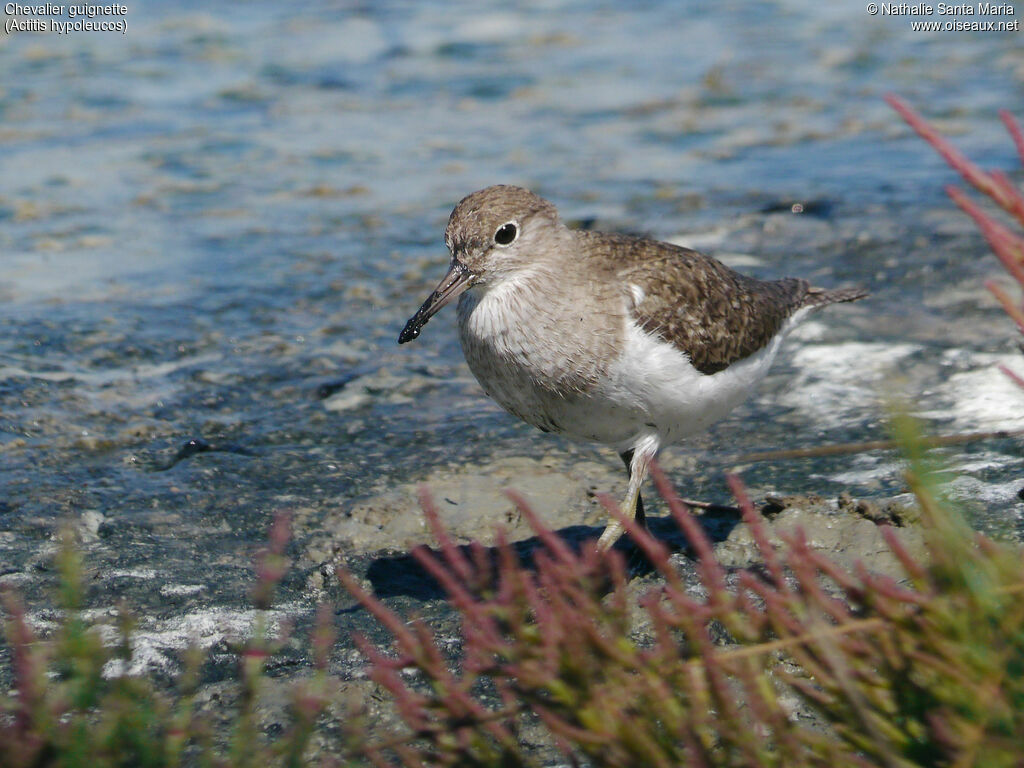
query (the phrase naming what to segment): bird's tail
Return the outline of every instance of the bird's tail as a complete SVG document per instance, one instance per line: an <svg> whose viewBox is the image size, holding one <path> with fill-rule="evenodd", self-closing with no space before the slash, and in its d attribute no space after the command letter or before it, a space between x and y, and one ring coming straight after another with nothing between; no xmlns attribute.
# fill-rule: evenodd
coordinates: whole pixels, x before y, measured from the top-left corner
<svg viewBox="0 0 1024 768"><path fill-rule="evenodd" d="M802 306L817 307L837 303L856 301L868 297L869 293L864 289L857 287L846 288L831 290L814 287L810 287L808 291Z"/></svg>

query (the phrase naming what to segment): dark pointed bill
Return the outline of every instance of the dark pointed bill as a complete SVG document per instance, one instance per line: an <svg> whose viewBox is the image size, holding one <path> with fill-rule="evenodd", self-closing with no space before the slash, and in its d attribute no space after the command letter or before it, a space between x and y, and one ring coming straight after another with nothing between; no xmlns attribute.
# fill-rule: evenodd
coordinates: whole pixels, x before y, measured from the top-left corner
<svg viewBox="0 0 1024 768"><path fill-rule="evenodd" d="M402 344L417 338L422 328L435 313L470 287L474 276L462 262L453 257L449 271L415 314L411 317L398 337L398 343Z"/></svg>

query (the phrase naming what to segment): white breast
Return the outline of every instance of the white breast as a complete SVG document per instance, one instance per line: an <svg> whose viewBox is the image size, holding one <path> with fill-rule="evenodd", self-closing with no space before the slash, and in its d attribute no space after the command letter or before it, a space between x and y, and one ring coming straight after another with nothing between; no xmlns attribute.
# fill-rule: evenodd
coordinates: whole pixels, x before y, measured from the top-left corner
<svg viewBox="0 0 1024 768"><path fill-rule="evenodd" d="M486 393L513 415L545 431L565 432L564 425L569 419L564 410L565 395L555 394L564 390L569 397L582 386L577 380L576 363L588 357L576 343L560 344L551 338L550 328L558 323L558 317L545 314L527 302L528 295L513 278L486 289L474 287L459 298L458 313L460 340L467 363Z"/></svg>

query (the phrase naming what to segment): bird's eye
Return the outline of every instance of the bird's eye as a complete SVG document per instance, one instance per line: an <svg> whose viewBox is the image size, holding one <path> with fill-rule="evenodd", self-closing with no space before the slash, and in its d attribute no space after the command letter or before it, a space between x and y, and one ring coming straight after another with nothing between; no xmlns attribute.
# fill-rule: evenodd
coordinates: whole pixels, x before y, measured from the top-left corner
<svg viewBox="0 0 1024 768"><path fill-rule="evenodd" d="M504 246L511 244L518 237L518 228L514 222L508 222L497 229L494 235L494 242L499 245Z"/></svg>

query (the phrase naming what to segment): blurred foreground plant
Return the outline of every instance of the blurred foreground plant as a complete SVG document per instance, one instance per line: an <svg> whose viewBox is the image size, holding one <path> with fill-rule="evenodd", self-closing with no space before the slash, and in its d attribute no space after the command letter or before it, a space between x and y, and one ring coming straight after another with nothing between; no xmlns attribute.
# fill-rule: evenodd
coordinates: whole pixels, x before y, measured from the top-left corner
<svg viewBox="0 0 1024 768"><path fill-rule="evenodd" d="M945 161L973 187L985 195L1009 216L1011 220L1024 231L1024 197L1003 172L996 170L986 172L972 162L943 137L905 102L894 95L887 95L886 100L915 131L938 151ZM976 223L992 249L1012 278L1024 289L1024 235L1014 232L980 207L958 188L949 184L945 191ZM988 281L986 285L1017 325L1019 331L1024 335L1024 302L1019 297L1016 301L994 281ZM1001 110L999 114L1009 133L1024 167L1024 131L1008 110ZM1003 371L1024 388L1024 378L1002 365Z"/></svg>
<svg viewBox="0 0 1024 768"><path fill-rule="evenodd" d="M120 609L119 639L113 644L103 642L101 626L87 624L82 615L82 562L70 530L63 531L57 561L60 576L58 602L63 613L54 637L44 641L32 631L23 604L10 588L0 591L5 618L3 638L12 661L15 688L0 695L0 768L27 768L33 766L176 766L182 764L212 766L296 766L310 764L305 755L316 722L330 700L326 661L333 638L326 610L319 613L312 641L315 672L311 679L292 686L291 729L271 745L258 733L256 712L266 661L282 647L285 637L271 638L264 614L288 565L283 552L288 539L287 521L280 517L271 530L269 549L259 554L253 598L259 611L253 638L236 645L241 686L240 704L232 717L226 750L222 748L225 734L217 734L193 706L205 654L197 648L186 650L184 670L174 691L163 691L146 678L127 673L131 659L133 620L127 610ZM325 758L321 764L339 764Z"/></svg>
<svg viewBox="0 0 1024 768"><path fill-rule="evenodd" d="M119 642L109 647L103 643L97 627L91 627L81 618L82 564L69 530L62 532L57 564L60 576L58 603L64 614L52 643L42 643L30 629L23 605L9 588L1 592L6 615L5 636L12 658L15 681L15 691L0 698L0 766L82 765L94 761L117 764L177 765L183 744L180 736L189 719L195 670L192 664L182 677L181 697L177 708L166 698L156 695L152 685L141 678L119 675L108 678L103 675L108 665L124 665L130 658L131 619L122 613Z"/></svg>
<svg viewBox="0 0 1024 768"><path fill-rule="evenodd" d="M468 557L448 539L428 496L421 501L441 546L440 557L422 548L414 554L444 587L463 619L464 655L454 672L422 622L407 625L344 573L341 582L394 634L395 657L357 640L373 665L371 676L390 691L417 740L392 752L404 765L531 765L516 735L534 717L570 762L602 766L788 766L836 765L1020 767L1024 735L1024 559L1019 548L975 534L933 487L918 430L905 418L895 418L894 430L908 460L907 479L920 504L931 560L915 563L888 527L884 536L907 573L903 584L862 571L848 575L810 548L802 535L786 539L783 551L773 549L738 480L732 486L764 562L764 573L740 572L732 589L703 532L657 470L658 487L699 558L701 601L682 580L663 546L624 520L634 540L666 582L640 599L647 636L632 632L634 616L619 555L573 554L517 497L517 504L545 545L530 571L518 563L511 549L501 544L496 565L478 545ZM973 185L1024 227L1024 198L1003 173L981 171L895 96L887 101ZM952 186L946 191L976 222L1011 276L1024 288L1024 241ZM987 285L1024 334L1024 308L994 282ZM1024 162L1024 133L1008 112L1000 113ZM501 706L486 706L480 693L493 687ZM816 727L800 723L800 712L817 714Z"/></svg>
<svg viewBox="0 0 1024 768"><path fill-rule="evenodd" d="M1019 549L977 536L935 498L912 429L902 421L899 430L911 463L907 476L920 502L932 557L929 563L914 562L890 527L882 530L907 573L905 585L867 572L844 573L799 535L787 538L781 551L772 546L738 480L732 486L764 563L763 572L741 571L733 581L715 560L709 540L658 469L654 474L658 488L698 557L702 599L695 598L663 545L631 524L629 533L665 582L638 600L646 631L634 632L636 617L620 553L573 552L516 496L517 505L544 544L531 569L521 566L511 548L500 543L496 562L477 544L466 553L450 541L428 496L421 500L441 547L439 555L421 547L413 554L443 586L462 618L464 647L454 671L424 621L406 623L342 572L342 583L393 633L395 656L357 640L372 664L371 676L390 691L414 736L391 754L404 765L533 765L517 736L532 719L571 763L598 766L910 766L939 765L1017 766L1024 737L1024 566ZM386 764L386 745L376 753L376 761ZM814 728L798 714L817 716Z"/></svg>
<svg viewBox="0 0 1024 768"><path fill-rule="evenodd" d="M315 676L293 688L292 727L270 743L256 724L265 664L281 645L260 624L253 639L239 646L240 703L225 732L215 734L193 705L202 659L197 651L173 694L116 667L130 660L131 625L123 623L120 642L108 648L81 617L81 560L67 542L60 556L63 620L50 642L34 637L18 599L5 590L6 635L17 689L0 697L0 766L294 766L366 759L378 765L518 766L539 764L537 746L559 749L568 763L598 766L1017 766L1024 730L1024 566L1018 549L976 536L936 495L926 479L933 476L911 427L900 421L899 432L909 464L908 478L919 500L932 554L927 564L910 559L891 528L882 530L908 575L905 585L865 572L845 573L796 534L774 548L737 480L732 485L763 562L759 569L728 572L715 560L710 541L656 468L655 481L698 557L697 583L686 583L665 546L631 525L630 533L659 575L659 584L637 599L619 553L574 552L516 499L541 541L529 567L520 563L511 546L458 548L450 541L428 497L422 503L440 544L440 555L421 547L414 554L446 590L462 621L462 639L454 658L423 621L401 618L342 571L341 581L394 637L394 653L383 652L358 638L374 679L391 692L407 732L350 738L333 754L311 755L309 742L338 691L326 667L333 635L322 610L313 637ZM267 608L284 570L285 525L278 522L257 568L256 605ZM348 738L360 724L340 724Z"/></svg>

